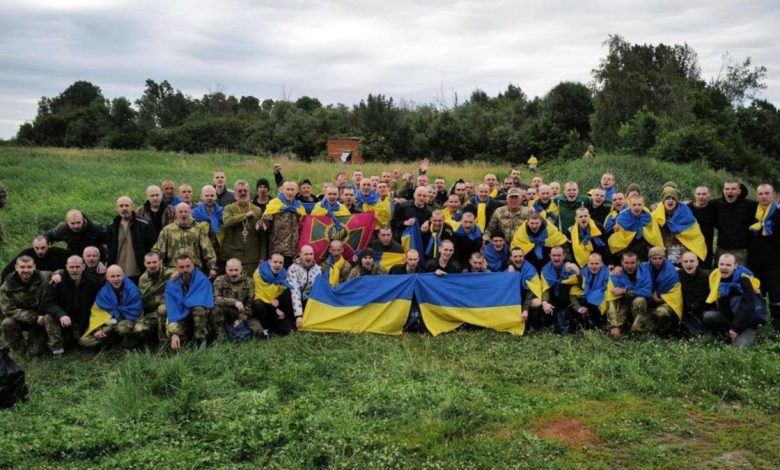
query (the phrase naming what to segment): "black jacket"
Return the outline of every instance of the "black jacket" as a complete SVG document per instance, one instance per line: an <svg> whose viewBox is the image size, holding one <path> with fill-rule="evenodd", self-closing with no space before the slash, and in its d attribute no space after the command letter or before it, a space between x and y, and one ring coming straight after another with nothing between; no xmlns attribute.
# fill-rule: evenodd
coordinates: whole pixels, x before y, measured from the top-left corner
<svg viewBox="0 0 780 470"><path fill-rule="evenodd" d="M431 217L433 210L430 205L426 205L421 208L417 207L414 203L414 201L407 201L397 206L391 224L395 237L399 237L406 227L405 228L404 222L410 218L415 218L420 226Z"/></svg>
<svg viewBox="0 0 780 470"><path fill-rule="evenodd" d="M38 258L33 248L29 248L24 250L17 255L4 267L0 276L0 286L10 274L14 272L15 268L16 258L23 256L30 256L35 262L36 269L40 271L46 271L53 272L59 269L64 269L66 265L67 259L70 255L67 250L57 247L49 247L44 258Z"/></svg>
<svg viewBox="0 0 780 470"><path fill-rule="evenodd" d="M138 217L133 213L131 217L130 225L130 229L137 266L143 273L144 257L151 249L155 243L158 235L152 223L144 218ZM121 218L118 214L109 225L107 230L108 252L107 264L111 265L116 263L118 252L118 244L119 232L121 229Z"/></svg>
<svg viewBox="0 0 780 470"><path fill-rule="evenodd" d="M764 236L761 231L755 232L750 230L750 236L748 246L748 253L747 264L752 266L757 265L780 263L780 207L770 219L773 223L773 229L771 235ZM753 222L756 221L754 213Z"/></svg>
<svg viewBox="0 0 780 470"><path fill-rule="evenodd" d="M749 230L749 226L754 223L757 203L758 202L746 199L748 191L744 184L740 184L741 193L733 203L729 203L722 197L714 201L715 211L716 216L715 225L718 231L717 247L724 249L746 249L750 240L751 234Z"/></svg>
<svg viewBox="0 0 780 470"><path fill-rule="evenodd" d="M736 332L741 333L745 330L751 328L755 328L766 322L755 312L755 304L756 300L763 301L761 297L756 295L748 278L744 277L739 280L743 291L741 294L735 289L731 289L729 295L718 298L718 310L726 316L730 322L730 328ZM731 300L741 295L741 300L738 311L732 311L731 306Z"/></svg>
<svg viewBox="0 0 780 470"><path fill-rule="evenodd" d="M68 227L67 223L62 222L53 229L46 233L46 237L50 242L63 241L67 244L67 250L72 254L82 256L84 248L90 246L94 246L99 248L103 255L105 252L104 246L106 234L101 225L91 220L84 214L85 225L80 232L74 232Z"/></svg>
<svg viewBox="0 0 780 470"><path fill-rule="evenodd" d="M683 300L683 309L685 315L691 315L701 320L703 312L707 309L706 297L707 298L710 290L709 281L710 270L698 268L693 275L687 274L684 270L680 270L679 273L681 284Z"/></svg>
<svg viewBox="0 0 780 470"><path fill-rule="evenodd" d="M91 274L85 271L78 286L74 282L66 272L62 276L62 280L59 284L47 286L44 292L42 303L42 308L44 312L59 321L61 317L67 315L80 327L79 336L83 334L89 323L91 308L101 287L100 281Z"/></svg>

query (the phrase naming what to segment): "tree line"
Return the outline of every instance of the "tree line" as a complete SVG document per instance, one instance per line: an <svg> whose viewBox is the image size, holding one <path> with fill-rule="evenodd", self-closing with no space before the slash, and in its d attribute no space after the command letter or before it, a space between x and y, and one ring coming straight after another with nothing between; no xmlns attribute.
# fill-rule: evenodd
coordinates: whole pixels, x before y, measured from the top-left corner
<svg viewBox="0 0 780 470"><path fill-rule="evenodd" d="M705 160L713 167L780 182L776 163L780 155L780 112L772 103L754 98L765 87L766 67L754 66L749 58L739 62L725 53L721 73L707 81L702 77L695 51L687 45L631 44L619 35L610 35L605 42L609 52L592 71L592 83L561 82L542 97L529 98L520 87L512 84L494 97L476 89L466 100L448 105L399 103L382 94L370 94L356 105L322 104L317 98L304 96L293 101L226 95L218 90L193 99L166 81L146 80L142 96L133 102L124 97L106 99L98 86L86 81L76 81L56 97L40 99L35 119L20 126L14 144L90 148L142 149L190 152L229 151L253 154L292 153L305 161L323 155L327 138L337 136L362 136L362 153L368 161L415 160L427 156L438 160L455 162L471 160L523 162L532 154L547 160L579 158L590 143L600 152L620 152L678 162Z"/></svg>

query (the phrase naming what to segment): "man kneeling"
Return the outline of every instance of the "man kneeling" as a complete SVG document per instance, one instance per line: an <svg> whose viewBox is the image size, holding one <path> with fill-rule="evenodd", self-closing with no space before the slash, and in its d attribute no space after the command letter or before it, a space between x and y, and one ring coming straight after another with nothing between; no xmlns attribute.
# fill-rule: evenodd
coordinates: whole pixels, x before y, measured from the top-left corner
<svg viewBox="0 0 780 470"><path fill-rule="evenodd" d="M176 259L176 279L169 280L165 289L165 295L167 315L167 323L166 331L170 338L170 348L177 351L181 346L183 341L191 337L201 344L206 344L209 328L209 309L214 307L213 293L211 284L205 274L196 268L189 255L183 254Z"/></svg>
<svg viewBox="0 0 780 470"><path fill-rule="evenodd" d="M287 273L283 266L284 257L281 253L275 252L264 262L259 267L253 274L254 294L254 300L253 307L254 313L260 322L265 328L270 329L275 333L285 335L293 332L296 326L300 327L300 319L296 320L293 308L291 291L292 287L287 281Z"/></svg>

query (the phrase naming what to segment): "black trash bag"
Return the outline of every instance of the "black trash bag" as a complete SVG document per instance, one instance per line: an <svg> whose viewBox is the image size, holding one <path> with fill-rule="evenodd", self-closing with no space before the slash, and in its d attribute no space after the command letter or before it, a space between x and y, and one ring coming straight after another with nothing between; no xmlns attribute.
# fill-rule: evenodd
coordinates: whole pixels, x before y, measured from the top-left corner
<svg viewBox="0 0 780 470"><path fill-rule="evenodd" d="M8 408L14 405L18 401L26 400L28 393L28 389L26 384L24 371L12 360L8 354L9 349L6 347L0 350L0 408Z"/></svg>

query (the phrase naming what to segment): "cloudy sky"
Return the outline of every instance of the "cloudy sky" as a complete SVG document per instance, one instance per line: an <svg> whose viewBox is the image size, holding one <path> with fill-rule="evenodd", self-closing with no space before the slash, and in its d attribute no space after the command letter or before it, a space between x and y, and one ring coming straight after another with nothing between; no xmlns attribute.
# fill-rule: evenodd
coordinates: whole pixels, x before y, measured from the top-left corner
<svg viewBox="0 0 780 470"><path fill-rule="evenodd" d="M767 89L761 96L780 106L780 3L776 0L737 2L732 0L631 2L606 0L590 2L484 0L478 1L276 1L222 0L216 1L0 0L0 139L14 136L20 124L34 117L40 96L55 96L76 80L87 80L101 87L106 97L125 96L134 101L142 93L145 79L168 80L174 87L197 98L210 91L275 99L313 96L325 103L355 104L371 93L381 93L408 102L453 104L455 94L463 101L476 87L494 96L510 83L518 85L530 96L540 96L562 80L591 81L591 71L607 51L602 44L609 34L619 33L632 43L687 43L698 52L703 78L716 76L725 50L740 59L750 56L768 69Z"/></svg>

